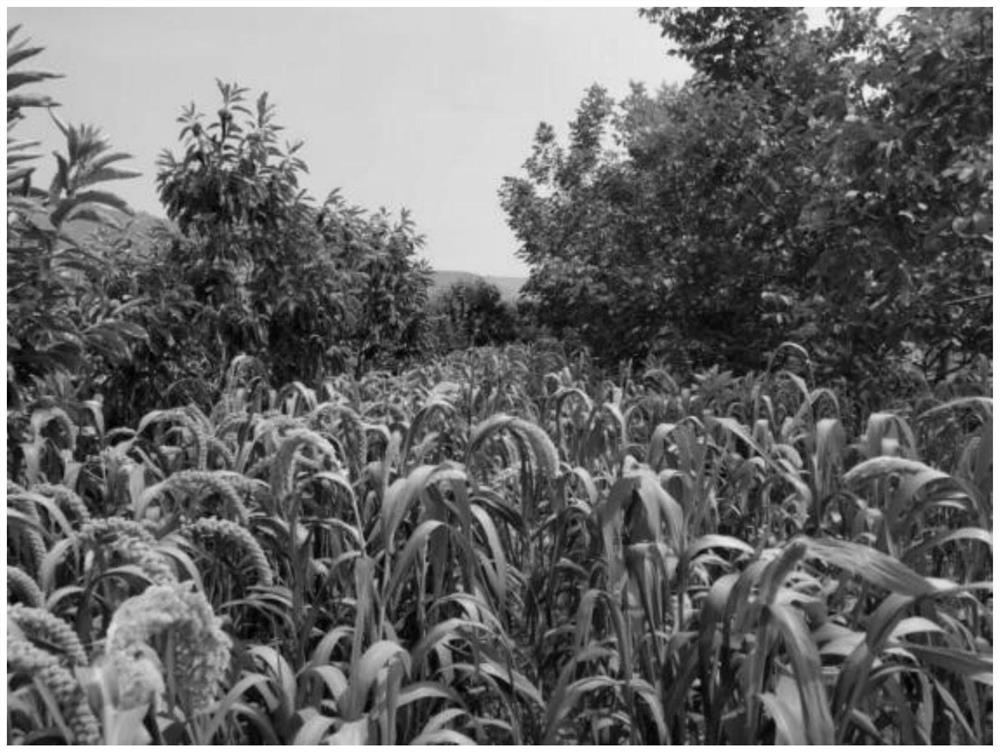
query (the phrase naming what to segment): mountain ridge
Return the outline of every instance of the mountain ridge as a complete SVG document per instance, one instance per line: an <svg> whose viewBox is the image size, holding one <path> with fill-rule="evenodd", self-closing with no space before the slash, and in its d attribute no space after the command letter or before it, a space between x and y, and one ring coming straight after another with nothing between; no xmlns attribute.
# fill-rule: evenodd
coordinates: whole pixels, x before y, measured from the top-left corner
<svg viewBox="0 0 1000 753"><path fill-rule="evenodd" d="M527 281L526 277L490 275L458 270L440 270L434 269L431 287L429 294L432 298L436 295L442 293L455 284L462 281L472 281L478 278L497 287L501 294L501 299L511 303L515 303L522 287Z"/></svg>

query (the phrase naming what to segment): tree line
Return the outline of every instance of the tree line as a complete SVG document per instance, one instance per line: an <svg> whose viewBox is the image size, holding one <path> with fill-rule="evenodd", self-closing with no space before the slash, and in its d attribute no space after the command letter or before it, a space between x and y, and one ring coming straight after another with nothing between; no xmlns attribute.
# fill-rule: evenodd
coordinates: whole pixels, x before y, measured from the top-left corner
<svg viewBox="0 0 1000 753"><path fill-rule="evenodd" d="M250 356L264 381L277 386L293 380L315 381L327 374L390 367L429 352L513 339L513 309L499 300L499 292L482 281L464 282L429 301L431 270L417 255L424 241L406 210L395 216L383 209L372 213L351 204L335 189L319 204L300 187L300 177L308 168L298 154L301 143L282 143L274 106L265 93L253 98L247 88L219 81L220 108L208 117L192 103L180 113L179 154L166 148L157 162L156 187L168 220L142 233L131 227L129 206L105 185L140 175L121 167L131 156L113 149L98 128L64 124L51 98L25 88L57 76L47 72L19 70L20 64L44 51L20 36L17 26L8 32L8 358L8 404L16 407L41 395L100 395L106 415L124 423L163 403L208 401L221 386L235 357ZM48 108L66 143L47 191L34 184L38 142L20 138L17 126L27 108Z"/></svg>
<svg viewBox="0 0 1000 753"><path fill-rule="evenodd" d="M137 176L95 127L65 125L48 96L25 89L55 76L21 66L44 50L8 31L8 405L46 394L101 395L109 415L124 423L165 402L197 401L219 388L235 356L251 356L269 384L316 380L324 374L392 367L434 351L550 336L587 349L608 366L624 360L661 363L682 377L713 365L732 370L761 370L784 341L805 347L822 379L886 389L902 376L941 380L988 357L992 346L992 13L990 8L919 8L881 22L875 9L834 9L823 27L812 28L795 8L659 8L640 11L696 71L688 83L651 93L638 84L618 103L598 84L586 91L563 144L550 124L540 124L521 174L504 179L498 195L531 274L515 309L484 281L462 283L429 301L431 270L417 256L424 241L408 213L367 212L333 191L320 203L301 189L301 144L283 143L273 103L233 83L218 82L220 107L208 117L192 104L181 111L178 152L163 150L154 179L169 223L140 248L121 223L128 206L105 185ZM27 108L48 108L66 141L49 188L34 186L37 143L20 138L18 124Z"/></svg>

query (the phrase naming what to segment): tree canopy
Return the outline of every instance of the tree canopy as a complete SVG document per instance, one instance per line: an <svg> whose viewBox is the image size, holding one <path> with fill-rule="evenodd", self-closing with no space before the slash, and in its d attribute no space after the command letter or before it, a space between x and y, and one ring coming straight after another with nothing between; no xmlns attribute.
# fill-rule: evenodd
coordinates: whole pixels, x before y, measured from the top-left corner
<svg viewBox="0 0 1000 753"><path fill-rule="evenodd" d="M868 9L831 10L828 25L810 30L802 13L786 9L644 10L696 69L691 83L652 94L638 85L618 104L598 85L586 92L563 146L550 125L540 125L522 175L505 178L499 196L532 274L524 292L536 302L540 318L557 332L576 331L606 360L664 354L679 368L716 364L759 369L779 343L791 339L807 347L823 370L853 380L877 375L886 363L907 360L929 375L942 376L991 348L992 226L992 12L988 9L914 9L884 24Z"/></svg>
<svg viewBox="0 0 1000 753"><path fill-rule="evenodd" d="M68 142L48 192L31 186L35 142L11 139L8 145L8 384L22 389L53 376L73 381L72 391L106 396L106 408L115 420L129 420L164 401L207 400L221 385L235 357L251 356L273 384L389 364L418 350L431 273L416 254L423 241L408 213L370 212L350 204L335 190L319 206L298 184L307 167L297 154L301 144L280 144L275 108L266 93L250 100L248 88L218 81L221 108L209 119L192 103L180 114L180 155L164 149L155 181L169 222L154 233L149 248L137 251L122 223L131 213L124 201L96 184L139 175L117 167L129 155L113 150L95 126L68 126L52 115ZM22 94L22 87L54 77L51 73L18 71L17 65L43 51L15 41L16 27L8 33L8 130L17 125L23 108L56 106L45 94ZM85 232L71 232L70 224L83 222Z"/></svg>

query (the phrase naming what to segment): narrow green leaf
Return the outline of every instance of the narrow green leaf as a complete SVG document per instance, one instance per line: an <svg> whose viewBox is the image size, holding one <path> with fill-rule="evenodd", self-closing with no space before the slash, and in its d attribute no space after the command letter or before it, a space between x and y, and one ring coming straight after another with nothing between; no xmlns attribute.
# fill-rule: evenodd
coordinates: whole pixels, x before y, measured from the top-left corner
<svg viewBox="0 0 1000 753"><path fill-rule="evenodd" d="M817 558L836 566L878 587L893 593L915 597L931 595L939 589L898 560L882 552L860 544L832 539L816 540L801 536L798 541L803 541L807 550L806 558Z"/></svg>

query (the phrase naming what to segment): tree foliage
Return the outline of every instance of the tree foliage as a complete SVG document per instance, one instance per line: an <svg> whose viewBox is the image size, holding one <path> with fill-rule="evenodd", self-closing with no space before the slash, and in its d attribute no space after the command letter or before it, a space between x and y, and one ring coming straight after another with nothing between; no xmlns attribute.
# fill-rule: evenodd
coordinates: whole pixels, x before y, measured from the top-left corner
<svg viewBox="0 0 1000 753"><path fill-rule="evenodd" d="M180 154L163 151L156 179L169 222L158 229L146 243L135 245L133 229L120 221L130 213L124 202L101 186L107 181L137 176L118 167L129 155L112 150L96 127L65 125L53 115L67 142L48 192L32 186L36 143L11 136L25 108L55 106L49 97L23 90L55 75L16 67L42 50L14 40L16 27L8 33L8 383L18 389L57 374L71 393L103 394L110 418L127 422L164 401L209 403L222 385L229 363L239 354L251 355L264 366L267 380L314 379L352 367L359 371L415 354L419 345L430 270L416 255L423 241L405 210L396 218L383 209L373 213L351 205L335 190L319 207L299 184L308 167L298 155L301 144L280 144L275 109L266 94L249 101L247 88L220 82L221 108L209 119L192 104L180 114Z"/></svg>
<svg viewBox="0 0 1000 753"><path fill-rule="evenodd" d="M317 221L328 248L349 285L347 315L341 332L346 351L358 375L373 366L386 366L419 353L431 273L429 265L415 256L424 243L408 211L403 210L396 219L383 208L372 214L348 203L335 191L326 199Z"/></svg>
<svg viewBox="0 0 1000 753"><path fill-rule="evenodd" d="M130 155L113 151L97 127L66 125L49 109L57 105L48 95L21 91L23 87L57 77L49 72L19 70L17 66L41 53L43 48L29 46L29 40L14 41L20 27L8 29L7 271L7 341L8 401L16 404L25 389L33 389L50 377L75 375L83 379L94 377L104 364L125 361L144 332L129 320L129 312L139 301L126 297L109 296L103 284L110 271L107 261L88 252L78 230L81 222L113 227L128 210L126 203L101 185L109 181L134 177L138 174L118 167ZM31 184L38 155L30 151L39 144L12 136L26 108L47 108L65 140L65 153L55 153L56 169L47 192Z"/></svg>
<svg viewBox="0 0 1000 753"><path fill-rule="evenodd" d="M754 82L769 65L769 48L776 36L779 28L795 21L796 12L794 8L711 7L691 8L660 8L640 9L640 16L660 25L662 36L667 37L677 45L669 54L682 57L701 75L715 83L742 85Z"/></svg>
<svg viewBox="0 0 1000 753"><path fill-rule="evenodd" d="M428 323L434 350L445 353L451 350L488 345L501 345L514 341L520 332L517 313L512 305L504 301L499 287L481 278L476 278L458 281L429 302Z"/></svg>
<svg viewBox="0 0 1000 753"><path fill-rule="evenodd" d="M697 70L692 83L652 95L638 86L618 105L598 86L588 91L571 126L567 146L560 145L551 126L541 125L522 176L505 179L500 197L532 273L525 292L536 299L540 317L559 332L575 330L606 359L641 357L651 352L669 355L676 366L763 367L767 353L789 338L805 344L829 373L854 380L877 376L885 363L907 359L928 375L941 376L989 350L992 334L989 294L992 281L992 15L988 9L915 9L883 25L871 10L832 10L827 27L809 29L802 14L783 9L646 10Z"/></svg>
<svg viewBox="0 0 1000 753"><path fill-rule="evenodd" d="M335 191L319 208L300 186L300 177L308 168L297 154L302 144L279 145L280 126L275 123L275 109L264 93L249 106L246 87L218 82L222 105L211 122L192 104L180 115L182 154L162 153L157 178L161 201L180 232L171 242L157 270L177 273L196 307L195 319L202 331L202 348L219 376L233 357L242 353L256 357L266 364L275 383L295 378L318 378L322 373L343 369L351 361L359 368L404 351L417 323L429 280L424 264L415 258L422 241L405 211L395 222L384 209L372 214L350 205Z"/></svg>

